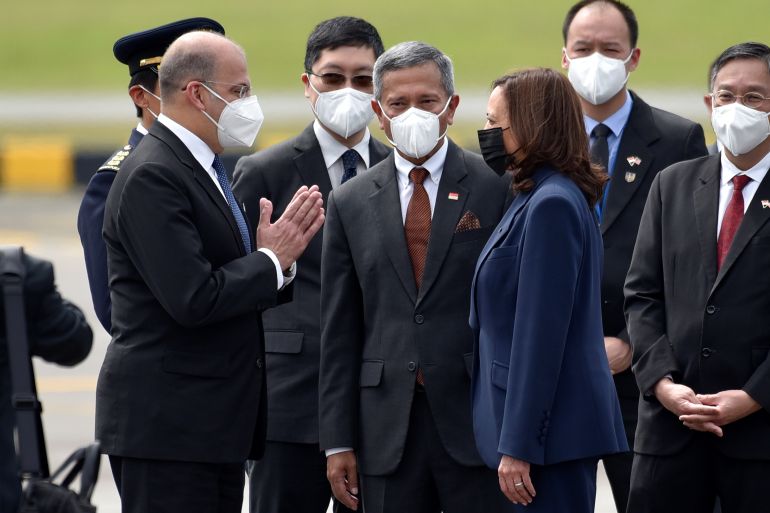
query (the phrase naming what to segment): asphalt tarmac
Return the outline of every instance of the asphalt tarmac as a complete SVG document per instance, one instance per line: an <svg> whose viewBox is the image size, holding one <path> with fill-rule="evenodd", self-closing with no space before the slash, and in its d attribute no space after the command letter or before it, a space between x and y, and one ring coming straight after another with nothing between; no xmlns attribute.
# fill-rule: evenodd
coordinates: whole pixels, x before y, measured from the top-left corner
<svg viewBox="0 0 770 513"><path fill-rule="evenodd" d="M49 464L53 471L71 451L92 441L94 434L94 405L96 380L110 338L97 321L91 302L82 252L76 229L76 216L83 190L58 195L18 194L9 195L0 189L0 245L23 245L28 253L43 257L54 262L57 282L61 294L81 307L94 331L93 349L86 360L74 368L64 368L35 359L35 369L39 392L44 409L43 420L47 441ZM94 493L93 502L101 513L120 513L120 504L107 459L103 457L99 480ZM609 486L603 470L599 468L596 513L614 513L614 507ZM249 502L245 490L244 505Z"/></svg>

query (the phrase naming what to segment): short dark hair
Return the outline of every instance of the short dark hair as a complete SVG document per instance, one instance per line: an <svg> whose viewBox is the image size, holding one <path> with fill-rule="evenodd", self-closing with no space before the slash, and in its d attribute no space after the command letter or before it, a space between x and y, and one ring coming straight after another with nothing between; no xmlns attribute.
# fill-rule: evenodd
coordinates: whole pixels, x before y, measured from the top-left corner
<svg viewBox="0 0 770 513"><path fill-rule="evenodd" d="M568 32L572 22L579 11L588 6L595 3L603 3L615 7L621 13L627 24L629 31L631 47L635 48L637 44L639 32L638 24L635 13L629 6L622 2L615 0L582 0L571 7L565 17L562 29L564 43L566 46Z"/></svg>
<svg viewBox="0 0 770 513"><path fill-rule="evenodd" d="M342 16L323 21L314 27L307 41L304 67L307 72L311 71L313 65L320 57L323 50L333 50L341 46L367 47L372 49L376 59L383 53L384 49L382 41L375 27L361 18Z"/></svg>
<svg viewBox="0 0 770 513"><path fill-rule="evenodd" d="M770 72L770 47L764 44L756 42L746 42L731 46L722 52L714 61L710 67L708 79L709 90L713 90L715 80L718 73L728 62L737 59L755 59L764 61L768 66Z"/></svg>
<svg viewBox="0 0 770 513"><path fill-rule="evenodd" d="M144 68L133 75L129 83L129 89L136 85L140 85L150 91L155 91L158 81L158 72L151 68ZM135 105L137 117L141 118L143 113L141 107Z"/></svg>

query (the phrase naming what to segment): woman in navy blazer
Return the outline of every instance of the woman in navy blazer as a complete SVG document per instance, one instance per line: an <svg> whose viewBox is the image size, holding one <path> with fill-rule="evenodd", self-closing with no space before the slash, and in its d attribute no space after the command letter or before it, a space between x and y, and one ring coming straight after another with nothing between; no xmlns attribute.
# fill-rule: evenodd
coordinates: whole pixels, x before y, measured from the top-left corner
<svg viewBox="0 0 770 513"><path fill-rule="evenodd" d="M488 105L486 129L478 132L483 155L491 166L511 170L515 198L479 257L473 284L470 322L475 334L472 392L473 420L477 446L486 464L498 470L501 491L513 502L512 510L528 504L527 511L589 513L594 511L597 461L601 456L628 450L619 407L604 348L600 299L603 245L594 209L607 177L600 167L590 164L587 139L579 101L566 77L550 69L529 69L505 76L495 81Z"/></svg>

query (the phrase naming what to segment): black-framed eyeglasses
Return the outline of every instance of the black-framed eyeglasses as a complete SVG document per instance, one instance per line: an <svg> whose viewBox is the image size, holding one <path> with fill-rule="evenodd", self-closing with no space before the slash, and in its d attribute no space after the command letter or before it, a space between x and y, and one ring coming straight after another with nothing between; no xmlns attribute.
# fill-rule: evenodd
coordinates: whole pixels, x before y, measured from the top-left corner
<svg viewBox="0 0 770 513"><path fill-rule="evenodd" d="M306 71L307 74L315 76L319 78L324 86L331 88L340 88L344 87L348 79L346 75L339 73L332 72L320 74L313 73L312 71ZM359 89L371 89L373 85L373 77L370 75L355 75L349 78L353 87Z"/></svg>
<svg viewBox="0 0 770 513"><path fill-rule="evenodd" d="M247 84L237 84L227 83L215 81L203 81L203 83L208 84L224 85L232 87L232 92L237 95L240 100L251 95L251 86Z"/></svg>
<svg viewBox="0 0 770 513"><path fill-rule="evenodd" d="M719 90L715 93L710 93L710 96L720 105L729 105L740 99L742 104L747 107L755 109L762 105L765 101L770 100L770 97L765 97L759 93L755 92L749 92L743 95L738 95L726 90Z"/></svg>

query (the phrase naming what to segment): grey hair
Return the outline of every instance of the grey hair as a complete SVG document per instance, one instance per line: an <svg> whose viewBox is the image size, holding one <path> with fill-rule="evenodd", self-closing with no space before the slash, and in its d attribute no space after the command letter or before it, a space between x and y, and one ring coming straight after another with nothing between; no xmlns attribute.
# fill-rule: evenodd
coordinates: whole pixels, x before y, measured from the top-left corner
<svg viewBox="0 0 770 513"><path fill-rule="evenodd" d="M385 51L376 61L373 72L374 90L375 99L381 100L383 80L386 73L398 70L415 67L430 62L434 62L440 71L442 85L448 96L454 95L454 76L452 60L435 47L419 41L411 41L398 44Z"/></svg>
<svg viewBox="0 0 770 513"><path fill-rule="evenodd" d="M726 64L730 61L737 59L756 59L766 62L770 71L770 47L764 44L756 42L746 42L731 46L722 52L715 60L710 67L709 72L709 90L713 91L714 86L717 74L722 68Z"/></svg>

